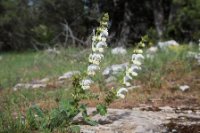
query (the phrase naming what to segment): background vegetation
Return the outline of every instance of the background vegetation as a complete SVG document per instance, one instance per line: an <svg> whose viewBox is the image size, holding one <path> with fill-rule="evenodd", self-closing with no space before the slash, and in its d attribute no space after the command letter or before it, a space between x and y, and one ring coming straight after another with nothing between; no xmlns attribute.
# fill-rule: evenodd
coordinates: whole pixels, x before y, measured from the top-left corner
<svg viewBox="0 0 200 133"><path fill-rule="evenodd" d="M148 34L154 40L159 40L174 39L180 42L198 41L200 34L200 10L200 0L155 0L153 1L139 0L67 0L0 0L0 51L11 50L42 49L51 46L57 46L55 47L63 46L67 47L70 45L80 45L86 47L89 45L88 37L92 32L93 28L97 26L98 20L103 12L108 12L111 18L110 21L110 41L112 45L130 46L138 42L141 36Z"/></svg>

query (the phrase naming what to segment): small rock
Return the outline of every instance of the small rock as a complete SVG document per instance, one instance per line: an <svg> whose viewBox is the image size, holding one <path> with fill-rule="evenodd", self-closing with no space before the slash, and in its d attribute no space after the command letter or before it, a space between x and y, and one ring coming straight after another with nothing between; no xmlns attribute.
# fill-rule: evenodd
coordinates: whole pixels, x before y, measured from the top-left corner
<svg viewBox="0 0 200 133"><path fill-rule="evenodd" d="M158 47L154 46L152 47L151 47L148 49L147 49L146 53L150 54L154 54L158 51Z"/></svg>
<svg viewBox="0 0 200 133"><path fill-rule="evenodd" d="M106 76L111 74L112 69L110 68L112 67L107 67L107 69L106 67L102 73L102 75Z"/></svg>
<svg viewBox="0 0 200 133"><path fill-rule="evenodd" d="M151 59L155 58L154 57L154 55L152 54L146 54L146 58Z"/></svg>
<svg viewBox="0 0 200 133"><path fill-rule="evenodd" d="M195 45L196 44L192 41L189 42L189 47L194 47Z"/></svg>
<svg viewBox="0 0 200 133"><path fill-rule="evenodd" d="M57 48L48 48L46 51L46 53L50 54L59 55L61 52L57 50L55 49Z"/></svg>
<svg viewBox="0 0 200 133"><path fill-rule="evenodd" d="M80 73L80 71L72 71L68 72L58 78L60 80L70 79L71 78L75 75L81 74Z"/></svg>
<svg viewBox="0 0 200 133"><path fill-rule="evenodd" d="M121 65L112 65L112 74L115 75L116 75L121 72L125 70L123 66Z"/></svg>
<svg viewBox="0 0 200 133"><path fill-rule="evenodd" d="M188 110L187 112L188 114L192 114L194 112L192 110Z"/></svg>
<svg viewBox="0 0 200 133"><path fill-rule="evenodd" d="M198 55L198 53L190 51L187 52L187 57L190 58L196 58Z"/></svg>
<svg viewBox="0 0 200 133"><path fill-rule="evenodd" d="M40 82L41 83L47 83L49 80L49 78L43 78L45 79L41 79Z"/></svg>
<svg viewBox="0 0 200 133"><path fill-rule="evenodd" d="M41 88L46 88L47 85L45 84L34 84L30 87L34 89Z"/></svg>
<svg viewBox="0 0 200 133"><path fill-rule="evenodd" d="M190 87L187 85L181 85L183 86L179 86L179 89L184 92L188 90L189 90Z"/></svg>
<svg viewBox="0 0 200 133"><path fill-rule="evenodd" d="M127 67L128 63L125 63L121 64L115 64L104 69L104 72L103 70L102 75L106 76L113 75L117 75L121 72L125 71L126 67Z"/></svg>
<svg viewBox="0 0 200 133"><path fill-rule="evenodd" d="M158 45L160 49L164 49L170 46L179 46L179 44L174 40L171 40L163 42L158 42Z"/></svg>
<svg viewBox="0 0 200 133"><path fill-rule="evenodd" d="M199 65L200 65L200 53L190 51L187 53L187 57L190 58L196 59Z"/></svg>
<svg viewBox="0 0 200 133"><path fill-rule="evenodd" d="M116 64L111 66L112 70L112 74L115 75L119 74L121 72L125 71L126 67L127 67L128 63L125 63L121 64Z"/></svg>
<svg viewBox="0 0 200 133"><path fill-rule="evenodd" d="M141 87L140 85L135 85L137 86L131 86L126 89L131 90L133 90L138 88L142 88Z"/></svg>
<svg viewBox="0 0 200 133"><path fill-rule="evenodd" d="M159 107L163 112L167 112L170 113L174 112L174 109L172 107L168 106L163 106L165 107Z"/></svg>
<svg viewBox="0 0 200 133"><path fill-rule="evenodd" d="M127 50L122 47L117 47L113 49L112 49L111 53L114 55L125 55L127 52Z"/></svg>
<svg viewBox="0 0 200 133"><path fill-rule="evenodd" d="M37 84L30 84L28 83L24 84L20 83L16 85L15 86L13 89L15 91L19 90L20 89L31 89L42 88L46 88L47 85L45 84L35 83Z"/></svg>
<svg viewBox="0 0 200 133"><path fill-rule="evenodd" d="M49 80L49 78L45 78L40 80L35 80L30 83L32 84L43 84L48 82Z"/></svg>
<svg viewBox="0 0 200 133"><path fill-rule="evenodd" d="M109 83L117 80L117 78L113 76L108 77L105 81L107 83Z"/></svg>
<svg viewBox="0 0 200 133"><path fill-rule="evenodd" d="M17 83L19 84L15 85L15 87L13 89L14 91L18 91L17 90L22 88L26 89L30 89L32 85L30 84Z"/></svg>
<svg viewBox="0 0 200 133"><path fill-rule="evenodd" d="M199 115L200 115L200 111L196 111L196 114Z"/></svg>
<svg viewBox="0 0 200 133"><path fill-rule="evenodd" d="M174 129L173 128L172 133L177 133L177 131L178 130Z"/></svg>

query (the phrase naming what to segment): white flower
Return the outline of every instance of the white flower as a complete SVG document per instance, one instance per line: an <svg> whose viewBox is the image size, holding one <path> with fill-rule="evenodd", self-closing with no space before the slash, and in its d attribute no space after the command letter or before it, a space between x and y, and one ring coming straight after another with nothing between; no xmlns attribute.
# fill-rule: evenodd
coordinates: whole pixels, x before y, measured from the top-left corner
<svg viewBox="0 0 200 133"><path fill-rule="evenodd" d="M98 48L107 47L107 43L105 41L101 41L96 44L96 48Z"/></svg>
<svg viewBox="0 0 200 133"><path fill-rule="evenodd" d="M104 55L103 54L93 53L95 54L90 54L89 57L89 62L93 64L99 65L101 61L104 57Z"/></svg>
<svg viewBox="0 0 200 133"><path fill-rule="evenodd" d="M132 80L132 77L126 75L125 77L124 75L123 82L126 86L131 86L131 83L128 81Z"/></svg>
<svg viewBox="0 0 200 133"><path fill-rule="evenodd" d="M117 96L123 99L125 98L124 92L125 93L127 93L129 91L125 88L120 88L117 92Z"/></svg>
<svg viewBox="0 0 200 133"><path fill-rule="evenodd" d="M103 53L104 52L104 48L107 47L107 43L103 41L101 41L97 43L95 47L94 43L92 44L92 48L93 52L98 52Z"/></svg>
<svg viewBox="0 0 200 133"><path fill-rule="evenodd" d="M123 94L117 94L117 96L123 99L125 98L125 95Z"/></svg>
<svg viewBox="0 0 200 133"><path fill-rule="evenodd" d="M104 52L104 48L101 47L99 48L98 49L95 42L92 42L92 51L94 52L98 52L103 53Z"/></svg>
<svg viewBox="0 0 200 133"><path fill-rule="evenodd" d="M93 83L95 83L90 79L83 79L81 82L82 89L85 90L90 89L90 85Z"/></svg>
<svg viewBox="0 0 200 133"><path fill-rule="evenodd" d="M92 64L88 66L87 73L89 75L95 75L97 70L100 70L100 67L97 65Z"/></svg>
<svg viewBox="0 0 200 133"><path fill-rule="evenodd" d="M132 60L138 60L139 61L144 59L144 56L141 54L133 54L132 56Z"/></svg>
<svg viewBox="0 0 200 133"><path fill-rule="evenodd" d="M101 39L101 41L106 42L107 39L105 39L107 38L102 36Z"/></svg>
<svg viewBox="0 0 200 133"><path fill-rule="evenodd" d="M141 70L141 67L133 64L130 69L132 69L134 71Z"/></svg>
<svg viewBox="0 0 200 133"><path fill-rule="evenodd" d="M138 73L133 70L135 69L130 68L127 70L127 74L131 74L133 76L138 76Z"/></svg>
<svg viewBox="0 0 200 133"><path fill-rule="evenodd" d="M108 30L106 29L104 29L100 34L101 37L108 37Z"/></svg>
<svg viewBox="0 0 200 133"><path fill-rule="evenodd" d="M133 65L128 69L127 69L126 73L129 74L131 74L133 76L138 76L137 70L141 70L141 67L134 65Z"/></svg>
<svg viewBox="0 0 200 133"><path fill-rule="evenodd" d="M140 61L136 60L132 60L133 64L139 66L142 64Z"/></svg>
<svg viewBox="0 0 200 133"><path fill-rule="evenodd" d="M96 41L97 42L102 40L101 36L94 36L93 35L92 40L94 43Z"/></svg>

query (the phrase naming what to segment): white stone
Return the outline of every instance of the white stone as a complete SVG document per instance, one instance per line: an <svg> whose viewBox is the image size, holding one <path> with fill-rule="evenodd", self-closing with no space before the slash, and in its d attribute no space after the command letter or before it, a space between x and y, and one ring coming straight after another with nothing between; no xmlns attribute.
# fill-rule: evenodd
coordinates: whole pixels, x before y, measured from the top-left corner
<svg viewBox="0 0 200 133"><path fill-rule="evenodd" d="M149 59L153 59L155 56L152 54L146 54L146 56L145 57Z"/></svg>
<svg viewBox="0 0 200 133"><path fill-rule="evenodd" d="M44 88L48 85L39 83L34 84L24 83L26 84L20 83L16 84L18 85L14 85L16 86L12 89L15 91L19 90L20 89L33 89L40 88Z"/></svg>
<svg viewBox="0 0 200 133"><path fill-rule="evenodd" d="M114 64L111 66L106 67L102 73L102 75L107 76L112 75L116 75L120 73L121 72L125 71L127 66L128 66L129 63L124 63L122 64Z"/></svg>
<svg viewBox="0 0 200 133"><path fill-rule="evenodd" d="M171 40L163 42L158 42L158 45L160 49L164 49L170 46L179 46L179 44L174 40Z"/></svg>
<svg viewBox="0 0 200 133"><path fill-rule="evenodd" d="M132 86L127 88L128 90L132 90L137 89L142 87L139 85L134 85L136 86Z"/></svg>
<svg viewBox="0 0 200 133"><path fill-rule="evenodd" d="M197 61L200 66L200 53L189 51L187 54L188 59L189 58L192 58L196 60L197 60Z"/></svg>
<svg viewBox="0 0 200 133"><path fill-rule="evenodd" d="M109 83L117 80L117 78L113 76L108 77L105 81L107 83Z"/></svg>
<svg viewBox="0 0 200 133"><path fill-rule="evenodd" d="M63 80L72 78L75 74L76 75L80 74L80 71L72 71L65 73L57 79L62 80Z"/></svg>
<svg viewBox="0 0 200 133"><path fill-rule="evenodd" d="M159 107L163 112L167 112L170 113L174 112L174 109L172 107L168 106L163 106L165 107Z"/></svg>
<svg viewBox="0 0 200 133"><path fill-rule="evenodd" d="M149 48L148 48L146 52L146 53L150 54L154 54L158 51L158 47L154 46L153 46Z"/></svg>
<svg viewBox="0 0 200 133"><path fill-rule="evenodd" d="M31 85L31 88L35 89L40 88L46 88L47 85L45 84L35 84Z"/></svg>
<svg viewBox="0 0 200 133"><path fill-rule="evenodd" d="M117 47L113 49L112 49L111 53L114 55L125 55L127 52L127 50L122 47Z"/></svg>
<svg viewBox="0 0 200 133"><path fill-rule="evenodd" d="M51 54L59 55L61 52L57 50L55 49L57 48L48 48L46 51L46 53Z"/></svg>
<svg viewBox="0 0 200 133"><path fill-rule="evenodd" d="M19 84L15 85L15 87L13 89L14 91L18 91L17 90L22 88L26 89L30 89L32 85L30 84L17 83Z"/></svg>
<svg viewBox="0 0 200 133"><path fill-rule="evenodd" d="M194 58L198 55L197 54L196 52L188 51L187 53L187 57L190 58Z"/></svg>
<svg viewBox="0 0 200 133"><path fill-rule="evenodd" d="M107 67L107 69L106 67L102 73L102 75L106 76L111 74L111 70L112 72L111 67Z"/></svg>
<svg viewBox="0 0 200 133"><path fill-rule="evenodd" d="M179 86L179 89L184 92L185 91L189 90L190 87L187 85L181 85L183 86Z"/></svg>
<svg viewBox="0 0 200 133"><path fill-rule="evenodd" d="M111 66L113 76L114 75L116 75L120 73L121 72L125 71L128 64L129 63L124 63L122 64L115 64Z"/></svg>
<svg viewBox="0 0 200 133"><path fill-rule="evenodd" d="M47 83L49 80L49 78L45 78L43 79L42 79L38 82L43 83Z"/></svg>

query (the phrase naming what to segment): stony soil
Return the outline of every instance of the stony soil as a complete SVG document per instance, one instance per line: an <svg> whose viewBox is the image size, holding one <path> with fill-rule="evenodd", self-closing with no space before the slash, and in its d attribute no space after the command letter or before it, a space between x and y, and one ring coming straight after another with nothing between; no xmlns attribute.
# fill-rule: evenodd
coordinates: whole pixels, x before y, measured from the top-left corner
<svg viewBox="0 0 200 133"><path fill-rule="evenodd" d="M104 116L105 117L98 116L94 116L93 119L98 121L100 124L97 126L82 125L81 128L81 132L84 133L200 133L200 108L193 108L193 109L181 107L177 108L172 108L167 106L154 109L156 108L150 107L141 108L125 109L109 109L108 111L108 115ZM95 109L91 108L90 107L89 112L91 112Z"/></svg>

